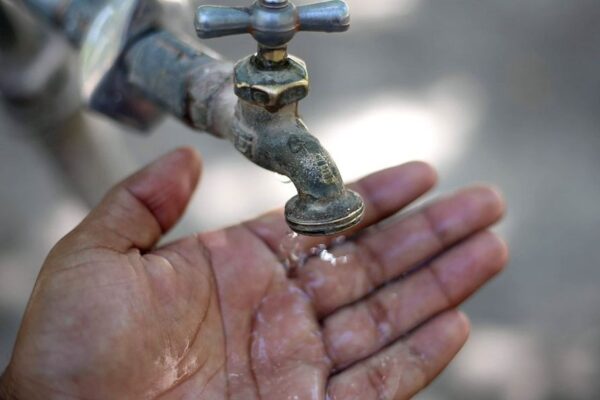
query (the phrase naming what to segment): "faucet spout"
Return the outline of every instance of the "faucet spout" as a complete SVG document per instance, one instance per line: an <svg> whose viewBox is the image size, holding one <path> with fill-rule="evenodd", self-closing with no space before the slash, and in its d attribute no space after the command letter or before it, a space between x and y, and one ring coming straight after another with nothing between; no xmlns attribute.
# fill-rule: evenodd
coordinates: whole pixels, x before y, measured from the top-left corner
<svg viewBox="0 0 600 400"><path fill-rule="evenodd" d="M297 112L297 103L285 106L274 114L262 107L240 100L237 107L232 130L233 135L232 139L237 149L257 165L290 178L299 193L286 204L286 219L291 229L300 234L315 236L338 234L358 224L364 213L364 204L359 195L345 188L339 170L326 150L322 147L317 138L311 135Z"/></svg>

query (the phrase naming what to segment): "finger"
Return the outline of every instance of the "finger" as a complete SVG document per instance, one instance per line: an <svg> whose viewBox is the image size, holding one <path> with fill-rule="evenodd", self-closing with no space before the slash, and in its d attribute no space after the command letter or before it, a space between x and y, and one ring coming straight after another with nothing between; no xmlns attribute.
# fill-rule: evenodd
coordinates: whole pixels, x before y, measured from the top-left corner
<svg viewBox="0 0 600 400"><path fill-rule="evenodd" d="M376 292L364 301L343 309L324 320L323 336L330 358L337 370L369 356L378 351L439 313L457 307L490 279L501 271L507 262L508 252L506 244L491 232L485 231L454 248L404 280L396 282Z"/></svg>
<svg viewBox="0 0 600 400"><path fill-rule="evenodd" d="M373 224L394 214L421 196L433 187L437 179L436 174L432 167L422 162L412 162L373 174L349 186L349 188L358 192L364 199L366 208L363 220L359 225L343 234L349 236L364 229ZM248 228L264 241L274 253L283 258L287 256L281 248L281 243L288 237L290 230L285 221L283 211L280 209L267 214L247 223ZM295 247L299 252L306 251L315 245L332 243L336 237L310 237L300 236Z"/></svg>
<svg viewBox="0 0 600 400"><path fill-rule="evenodd" d="M124 252L132 248L147 250L153 247L165 232L169 230L179 219L185 210L199 180L201 164L198 154L192 149L184 148L172 152L156 161L114 187L93 211L87 217L65 240L76 247L86 248L102 247Z"/></svg>
<svg viewBox="0 0 600 400"><path fill-rule="evenodd" d="M396 400L409 399L430 383L448 364L455 356L467 340L469 332L469 322L465 315L456 311L449 311L437 317L418 329L407 339L396 343L387 349L341 373L331 379L328 388L328 395L331 400Z"/></svg>
<svg viewBox="0 0 600 400"><path fill-rule="evenodd" d="M504 202L496 191L485 187L475 187L460 191L451 196L436 201L420 210L386 226L381 226L363 236L332 249L332 254L337 257L343 257L344 263L336 265L316 257L309 259L306 265L297 272L298 283L313 299L318 316L323 317L344 306L362 298L384 283L395 279L472 234L488 227L499 220L504 212Z"/></svg>

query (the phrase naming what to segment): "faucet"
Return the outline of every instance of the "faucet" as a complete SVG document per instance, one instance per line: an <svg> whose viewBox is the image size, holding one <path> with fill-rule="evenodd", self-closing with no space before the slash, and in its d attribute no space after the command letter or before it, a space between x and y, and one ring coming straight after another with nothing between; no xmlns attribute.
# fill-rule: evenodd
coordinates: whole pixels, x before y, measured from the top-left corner
<svg viewBox="0 0 600 400"><path fill-rule="evenodd" d="M292 230L300 234L316 236L340 234L359 223L364 215L364 202L358 194L345 188L338 168L316 138L310 134L298 111L299 102L308 95L309 79L306 64L301 60L288 54L287 45L299 31L343 32L349 28L349 9L344 1L336 0L298 7L288 0L257 0L248 7L200 6L195 14L195 32L202 39L249 32L259 44L257 52L232 65L210 50L175 31L173 21L165 21L165 8L173 3L156 0L24 0L24 4L37 15L61 31L73 47L79 50L80 62L81 101L90 108L124 124L143 130L152 129L164 112L168 112L194 128L231 141L240 152L257 165L290 178L299 193L287 203L285 210L286 221Z"/></svg>
<svg viewBox="0 0 600 400"><path fill-rule="evenodd" d="M364 203L358 194L345 188L339 170L327 152L315 137L311 135L298 113L299 102L308 95L309 79L306 64L301 60L288 54L287 45L298 31L342 32L349 28L349 10L346 2L338 0L297 7L289 0L259 0L249 7L236 8L200 6L196 14L196 31L199 37L205 39L234 34L250 33L258 43L258 52L241 60L234 67L234 91L238 98L231 129L231 139L238 150L254 163L264 168L289 177L299 193L287 203L285 211L287 223L295 232L307 235L329 235L339 233L359 223L364 213Z"/></svg>

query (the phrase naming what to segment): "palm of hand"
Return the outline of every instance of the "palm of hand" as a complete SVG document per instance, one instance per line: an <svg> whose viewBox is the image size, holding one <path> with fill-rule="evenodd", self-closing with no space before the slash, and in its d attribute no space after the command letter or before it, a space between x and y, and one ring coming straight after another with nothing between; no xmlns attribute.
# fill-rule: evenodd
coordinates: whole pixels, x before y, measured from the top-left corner
<svg viewBox="0 0 600 400"><path fill-rule="evenodd" d="M330 250L346 259L342 265L334 265L313 256L293 278L286 275L278 245L288 232L278 212L240 226L192 237L150 252L162 232L173 225L185 208L197 179L197 160L192 153L180 150L122 184L79 227L56 246L44 266L26 314L8 374L16 398L153 399L325 399L406 399L427 385L445 366L465 342L468 328L463 316L452 310L503 267L506 260L506 248L492 233L480 232L499 218L503 206L495 193L478 187L436 202L421 211L364 232ZM355 233L391 215L429 189L434 180L430 169L421 164L411 164L367 178L357 185L370 206L364 223ZM303 237L298 246L305 251L319 242ZM165 188L166 178L174 176L181 178ZM426 266L405 274L428 261Z"/></svg>

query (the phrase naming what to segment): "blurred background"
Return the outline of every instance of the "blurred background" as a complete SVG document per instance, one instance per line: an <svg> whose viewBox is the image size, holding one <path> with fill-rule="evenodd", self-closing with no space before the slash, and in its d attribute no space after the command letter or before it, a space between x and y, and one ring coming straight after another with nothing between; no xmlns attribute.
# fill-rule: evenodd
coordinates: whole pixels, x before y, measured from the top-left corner
<svg viewBox="0 0 600 400"><path fill-rule="evenodd" d="M594 0L349 0L354 18L351 31L342 35L300 34L291 45L291 52L307 61L312 78L311 95L300 104L305 121L332 154L347 181L386 167L415 159L427 160L440 170L440 183L433 196L475 182L491 182L505 193L509 206L508 218L498 229L513 248L510 268L464 307L473 320L472 338L459 357L434 385L417 397L422 400L455 399L595 399L600 391L600 114L600 2ZM16 121L12 113L0 105L0 370L7 364L23 311L42 261L52 245L84 216L90 206L112 183L165 152L181 145L192 145L202 152L205 162L203 182L186 218L172 236L230 225L283 204L295 191L283 178L257 168L239 155L229 143L190 130L169 118L149 135L139 134L89 112L70 122L70 131L86 131L85 138L71 134L68 146L60 145L84 171L92 162L78 156L78 145L97 147L102 168L83 199L56 163L57 142ZM208 45L234 61L255 50L250 36L212 40ZM234 4L218 0L203 3Z"/></svg>

